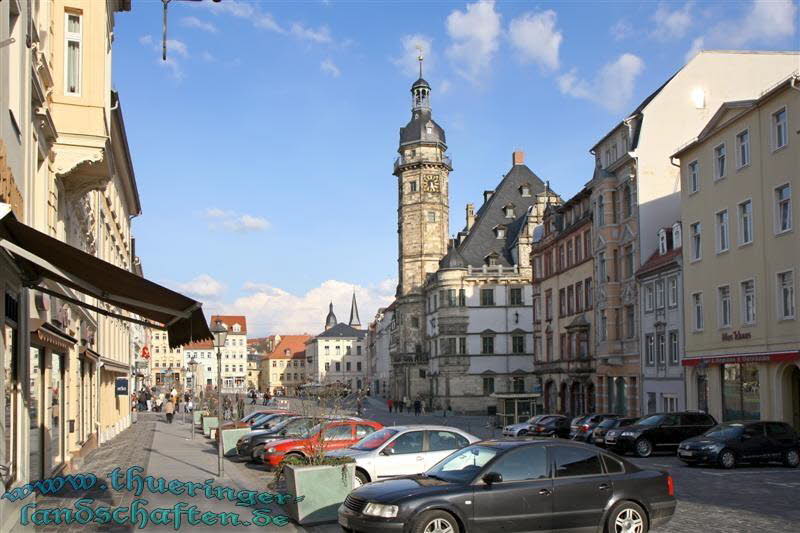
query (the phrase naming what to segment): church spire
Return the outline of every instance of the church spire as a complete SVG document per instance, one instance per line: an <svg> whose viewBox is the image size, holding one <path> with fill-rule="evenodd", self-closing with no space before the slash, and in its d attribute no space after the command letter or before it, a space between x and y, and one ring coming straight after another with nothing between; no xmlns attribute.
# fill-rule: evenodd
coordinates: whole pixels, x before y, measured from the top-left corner
<svg viewBox="0 0 800 533"><path fill-rule="evenodd" d="M349 325L354 328L359 328L361 326L356 300L355 292L353 292L351 307Z"/></svg>
<svg viewBox="0 0 800 533"><path fill-rule="evenodd" d="M332 301L329 305L329 312L326 318L325 329L326 331L331 328L337 325L338 321L333 311Z"/></svg>

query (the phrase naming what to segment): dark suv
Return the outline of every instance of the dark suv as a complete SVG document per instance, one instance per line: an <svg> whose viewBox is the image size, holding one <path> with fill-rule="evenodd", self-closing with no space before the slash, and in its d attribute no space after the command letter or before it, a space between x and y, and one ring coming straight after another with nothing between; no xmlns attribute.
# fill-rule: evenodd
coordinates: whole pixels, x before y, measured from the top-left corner
<svg viewBox="0 0 800 533"><path fill-rule="evenodd" d="M618 434L622 432L623 428L634 424L639 418L610 418L603 421L595 427L592 433L592 439L595 445L601 447L605 447L605 441L607 434L614 432Z"/></svg>
<svg viewBox="0 0 800 533"><path fill-rule="evenodd" d="M717 424L715 419L706 413L688 411L690 412L661 413L649 415L641 419L636 423L623 429L613 442L607 437L606 444L613 450L619 453L633 452L640 457L649 457L654 451L675 450L682 441L703 434Z"/></svg>

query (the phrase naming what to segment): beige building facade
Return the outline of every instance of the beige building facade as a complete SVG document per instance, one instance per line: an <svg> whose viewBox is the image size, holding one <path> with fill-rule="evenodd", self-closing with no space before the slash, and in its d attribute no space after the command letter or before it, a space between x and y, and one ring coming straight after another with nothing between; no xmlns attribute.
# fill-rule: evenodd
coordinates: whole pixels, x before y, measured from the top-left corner
<svg viewBox="0 0 800 533"><path fill-rule="evenodd" d="M684 237L683 257L686 342L685 366L688 407L706 410L719 420L750 419L784 420L800 429L800 327L796 298L800 266L800 241L797 212L800 163L800 137L797 133L800 122L800 79L796 71L774 86L766 86L749 99L724 102L694 140L673 155L680 162Z"/></svg>

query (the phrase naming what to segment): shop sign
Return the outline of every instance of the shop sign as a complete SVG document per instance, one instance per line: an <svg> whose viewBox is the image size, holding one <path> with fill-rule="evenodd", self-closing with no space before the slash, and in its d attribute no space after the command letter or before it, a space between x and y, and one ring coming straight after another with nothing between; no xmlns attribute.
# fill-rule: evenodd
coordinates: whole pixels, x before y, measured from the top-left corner
<svg viewBox="0 0 800 533"><path fill-rule="evenodd" d="M730 333L721 333L721 340L724 342L731 341L746 340L751 338L751 332L741 332L737 330Z"/></svg>
<svg viewBox="0 0 800 533"><path fill-rule="evenodd" d="M742 363L773 362L780 362L800 360L800 352L777 352L775 353L737 354L733 354L729 355L686 359L682 361L683 366L696 366L702 364L719 364Z"/></svg>
<svg viewBox="0 0 800 533"><path fill-rule="evenodd" d="M116 378L115 385L115 394L118 396L125 395L129 395L128 388L128 378Z"/></svg>

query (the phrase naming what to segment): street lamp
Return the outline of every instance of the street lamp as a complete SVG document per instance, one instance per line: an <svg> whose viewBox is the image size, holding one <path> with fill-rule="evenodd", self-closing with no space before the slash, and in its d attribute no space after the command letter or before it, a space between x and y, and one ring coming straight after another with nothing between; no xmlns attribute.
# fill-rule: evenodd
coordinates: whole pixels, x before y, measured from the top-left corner
<svg viewBox="0 0 800 533"><path fill-rule="evenodd" d="M227 334L227 330L221 320L217 320L211 328L214 340L213 345L217 350L218 367L217 372L218 381L217 379L218 423L217 433L219 433L218 437L218 476L221 477L223 472L223 440L221 434L221 430L223 425L222 390L222 358L221 349L225 344Z"/></svg>
<svg viewBox="0 0 800 533"><path fill-rule="evenodd" d="M190 370L192 378L192 385L190 389L191 393L191 400L194 405L194 392L196 385L197 378L196 377L196 370L198 364L194 355L193 355L191 360L189 361L188 366ZM190 424L191 438L193 439L195 431L194 424L194 417L193 410L190 414ZM184 411L186 411L189 405L186 405Z"/></svg>

